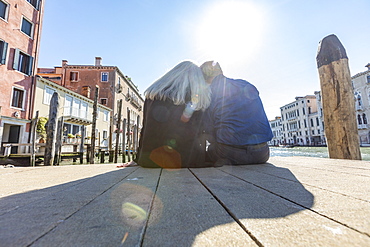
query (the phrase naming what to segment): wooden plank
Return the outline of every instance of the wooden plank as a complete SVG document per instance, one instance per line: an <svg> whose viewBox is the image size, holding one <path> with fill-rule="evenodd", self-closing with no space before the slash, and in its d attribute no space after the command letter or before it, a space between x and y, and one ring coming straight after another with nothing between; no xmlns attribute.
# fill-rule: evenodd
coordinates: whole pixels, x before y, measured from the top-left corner
<svg viewBox="0 0 370 247"><path fill-rule="evenodd" d="M186 169L178 170L163 170L148 224L144 237L143 246L256 246L256 244L251 238L234 220L193 175Z"/></svg>
<svg viewBox="0 0 370 247"><path fill-rule="evenodd" d="M282 197L277 193L273 193L269 188L265 188L245 179L241 179L229 174L233 169L238 176L247 176L237 167L222 167L229 172L226 173L220 169L191 169L194 173L207 187L243 224L258 240L264 246L312 246L312 242L323 246L370 246L370 239L368 235L361 233L324 216L318 214L302 205L314 199L310 193L302 186L298 186L298 189L291 185L291 181L287 180L283 180L270 176L269 180L261 179L276 186L282 186L279 191L288 189L292 193L298 193L295 200L299 200L299 204L286 198ZM248 169L245 169L244 173L249 173ZM289 177L294 180L294 174ZM285 169L284 173L290 172ZM298 180L295 184L297 187ZM303 198L299 199L301 195Z"/></svg>
<svg viewBox="0 0 370 247"><path fill-rule="evenodd" d="M296 177L300 182L309 185L337 193L343 194L355 198L362 200L370 201L370 177L367 169L356 169L354 164L359 163L360 167L364 163L369 164L369 162L358 162L353 163L353 168L343 166L348 160L332 160L332 166L328 166L326 162L329 159L321 159L303 158L296 159L283 159L279 158L277 162L272 163L282 167L288 168ZM338 166L338 169L334 169L335 166ZM351 170L356 173L350 173ZM269 162L273 162L273 159Z"/></svg>
<svg viewBox="0 0 370 247"><path fill-rule="evenodd" d="M29 192L24 192L24 194L18 194L14 197L27 199L28 203L18 207L14 210L9 211L0 216L0 242L2 246L28 246L33 244L46 234L50 233L55 228L62 224L84 207L92 202L117 184L124 180L127 176L138 168L131 168L127 169L122 169L102 174L76 182L72 181L71 187L67 183L61 185L63 189L55 191L54 187L43 189L44 196L40 196L36 201L29 197ZM77 244L76 240L63 233L62 233L59 239L64 239L59 245L82 246ZM57 238L49 241L45 246L57 246ZM70 230L79 235L83 235L84 231L82 231L78 228L74 228ZM2 198L1 202L12 200L13 197ZM86 218L95 216L93 215L85 215ZM47 193L50 189L53 193ZM92 238L95 244L96 239ZM104 202L109 204L109 201Z"/></svg>
<svg viewBox="0 0 370 247"><path fill-rule="evenodd" d="M325 189L317 187L316 185L303 184L293 175L292 170L272 165L257 165L253 166L242 166L229 168L224 166L222 170L234 176L244 180L288 200L326 217L332 219L360 232L370 235L370 222L367 217L370 216L370 203L362 199L358 199L342 193L330 191L330 187ZM315 174L322 172L317 170L313 173L304 169L304 175L311 177L319 177Z"/></svg>
<svg viewBox="0 0 370 247"><path fill-rule="evenodd" d="M152 202L155 196L155 189L159 180L160 169L126 168L124 170L135 171L128 176L123 178L120 182L107 190L89 203L80 208L77 212L67 218L51 231L40 239L34 243L35 246L46 246L51 243L55 246L139 246L141 239L143 230L146 225L147 217ZM122 173L126 171L118 171Z"/></svg>

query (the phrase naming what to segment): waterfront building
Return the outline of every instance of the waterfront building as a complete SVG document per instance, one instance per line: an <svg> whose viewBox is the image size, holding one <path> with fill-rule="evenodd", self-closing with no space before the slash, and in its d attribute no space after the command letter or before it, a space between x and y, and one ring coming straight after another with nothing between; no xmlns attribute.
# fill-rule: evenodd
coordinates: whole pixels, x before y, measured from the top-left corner
<svg viewBox="0 0 370 247"><path fill-rule="evenodd" d="M370 145L370 130L368 120L368 118L370 115L370 63L365 66L369 69L367 71L361 72L351 77L354 91L355 103L356 119L358 127L360 145L364 145L366 146Z"/></svg>
<svg viewBox="0 0 370 247"><path fill-rule="evenodd" d="M272 140L267 143L271 146L278 146L282 143L281 142L282 126L281 117L277 116L274 120L269 120L270 125L273 135L273 136Z"/></svg>
<svg viewBox="0 0 370 247"><path fill-rule="evenodd" d="M284 145L306 145L310 146L325 145L325 138L322 137L321 129L322 123L318 113L316 95L308 95L303 97L296 97L294 101L284 106L280 107L281 112L282 134L280 143Z"/></svg>
<svg viewBox="0 0 370 247"><path fill-rule="evenodd" d="M48 118L49 116L50 101L54 92L57 92L59 96L59 101L58 120L63 116L64 125L63 128L63 143L80 143L84 129L85 144L90 142L92 130L92 118L94 101L73 91L61 86L56 83L41 77L37 76L35 91L35 98L36 98L33 111L33 118L38 110L39 114L39 118ZM96 146L103 148L108 149L108 144L110 121L110 117L112 110L108 107L98 103L97 109L96 132ZM36 137L38 143L40 140L40 136Z"/></svg>
<svg viewBox="0 0 370 247"><path fill-rule="evenodd" d="M113 109L110 120L110 126L109 133L118 132L126 133L130 140L137 140L142 126L144 100L140 94L137 86L133 83L129 77L123 74L117 66L110 66L102 65L102 57L95 57L95 65L70 65L67 60L62 60L62 66L51 68L38 68L38 75L48 79L70 90L80 94L94 101L96 86L99 86L99 93L98 102L103 105ZM122 120L130 123L130 129L116 131L116 124L118 116L118 106L117 102L122 99L122 113L121 111ZM116 144L115 137L116 135L108 135L112 136L109 146ZM137 143L133 143L135 144L137 148Z"/></svg>
<svg viewBox="0 0 370 247"><path fill-rule="evenodd" d="M0 0L0 75L1 79L0 102L0 144L3 152L3 144L10 143L29 143L29 136L32 113L33 112L32 105L34 97L34 87L36 83L35 76L35 72L37 66L44 7L42 0ZM13 147L11 153L17 152L17 147Z"/></svg>

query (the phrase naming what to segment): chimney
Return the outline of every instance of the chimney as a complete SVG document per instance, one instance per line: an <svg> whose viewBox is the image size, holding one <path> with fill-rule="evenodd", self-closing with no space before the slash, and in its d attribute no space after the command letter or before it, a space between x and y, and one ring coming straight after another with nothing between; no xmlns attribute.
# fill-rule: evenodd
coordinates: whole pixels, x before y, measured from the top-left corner
<svg viewBox="0 0 370 247"><path fill-rule="evenodd" d="M83 86L82 89L82 93L81 94L86 97L89 98L90 98L91 89L90 86Z"/></svg>
<svg viewBox="0 0 370 247"><path fill-rule="evenodd" d="M95 66L101 66L101 62L102 58L100 57L95 57Z"/></svg>
<svg viewBox="0 0 370 247"><path fill-rule="evenodd" d="M62 67L66 66L68 63L68 61L66 60L62 60Z"/></svg>
<svg viewBox="0 0 370 247"><path fill-rule="evenodd" d="M369 63L366 65L364 66L368 68L369 71L370 69L370 63Z"/></svg>

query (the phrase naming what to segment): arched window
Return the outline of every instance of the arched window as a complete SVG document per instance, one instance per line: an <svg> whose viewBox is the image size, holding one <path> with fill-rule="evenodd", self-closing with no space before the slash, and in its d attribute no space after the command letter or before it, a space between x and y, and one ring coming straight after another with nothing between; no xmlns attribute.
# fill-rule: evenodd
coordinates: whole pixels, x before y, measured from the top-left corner
<svg viewBox="0 0 370 247"><path fill-rule="evenodd" d="M357 119L358 117L358 124L361 125L362 124L362 120L361 115L358 115Z"/></svg>
<svg viewBox="0 0 370 247"><path fill-rule="evenodd" d="M367 118L365 113L364 112L362 116L363 120L363 123L366 124L367 124Z"/></svg>
<svg viewBox="0 0 370 247"><path fill-rule="evenodd" d="M360 106L362 106L362 99L360 94L358 94L357 99L359 107Z"/></svg>

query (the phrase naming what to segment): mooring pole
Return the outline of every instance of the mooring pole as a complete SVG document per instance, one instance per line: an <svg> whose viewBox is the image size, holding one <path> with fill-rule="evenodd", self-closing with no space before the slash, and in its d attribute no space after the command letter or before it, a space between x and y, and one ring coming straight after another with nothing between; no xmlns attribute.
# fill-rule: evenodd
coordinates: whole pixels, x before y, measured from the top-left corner
<svg viewBox="0 0 370 247"><path fill-rule="evenodd" d="M47 135L45 152L44 157L44 164L45 166L49 166L54 164L55 152L55 146L57 131L57 120L59 105L59 96L57 92L54 92L50 102L49 114L49 118L47 124Z"/></svg>
<svg viewBox="0 0 370 247"><path fill-rule="evenodd" d="M346 159L361 160L358 132L355 113L355 103L347 55L345 49L339 40L335 35L330 35L321 40L320 42L316 59L320 79L325 128L325 133L327 140L327 144L330 158L341 159Z"/></svg>
<svg viewBox="0 0 370 247"><path fill-rule="evenodd" d="M122 99L121 99L117 102L118 116L117 123L116 128L117 126L116 137L116 143L115 150L114 163L116 163L118 162L118 158L119 142L121 126L121 122L122 104ZM122 151L123 153L123 150Z"/></svg>
<svg viewBox="0 0 370 247"><path fill-rule="evenodd" d="M94 164L95 155L95 151L96 133L96 126L98 110L98 104L99 90L99 86L96 85L95 92L93 108L93 115L91 139L91 144L90 155L90 161L89 159L90 164Z"/></svg>

